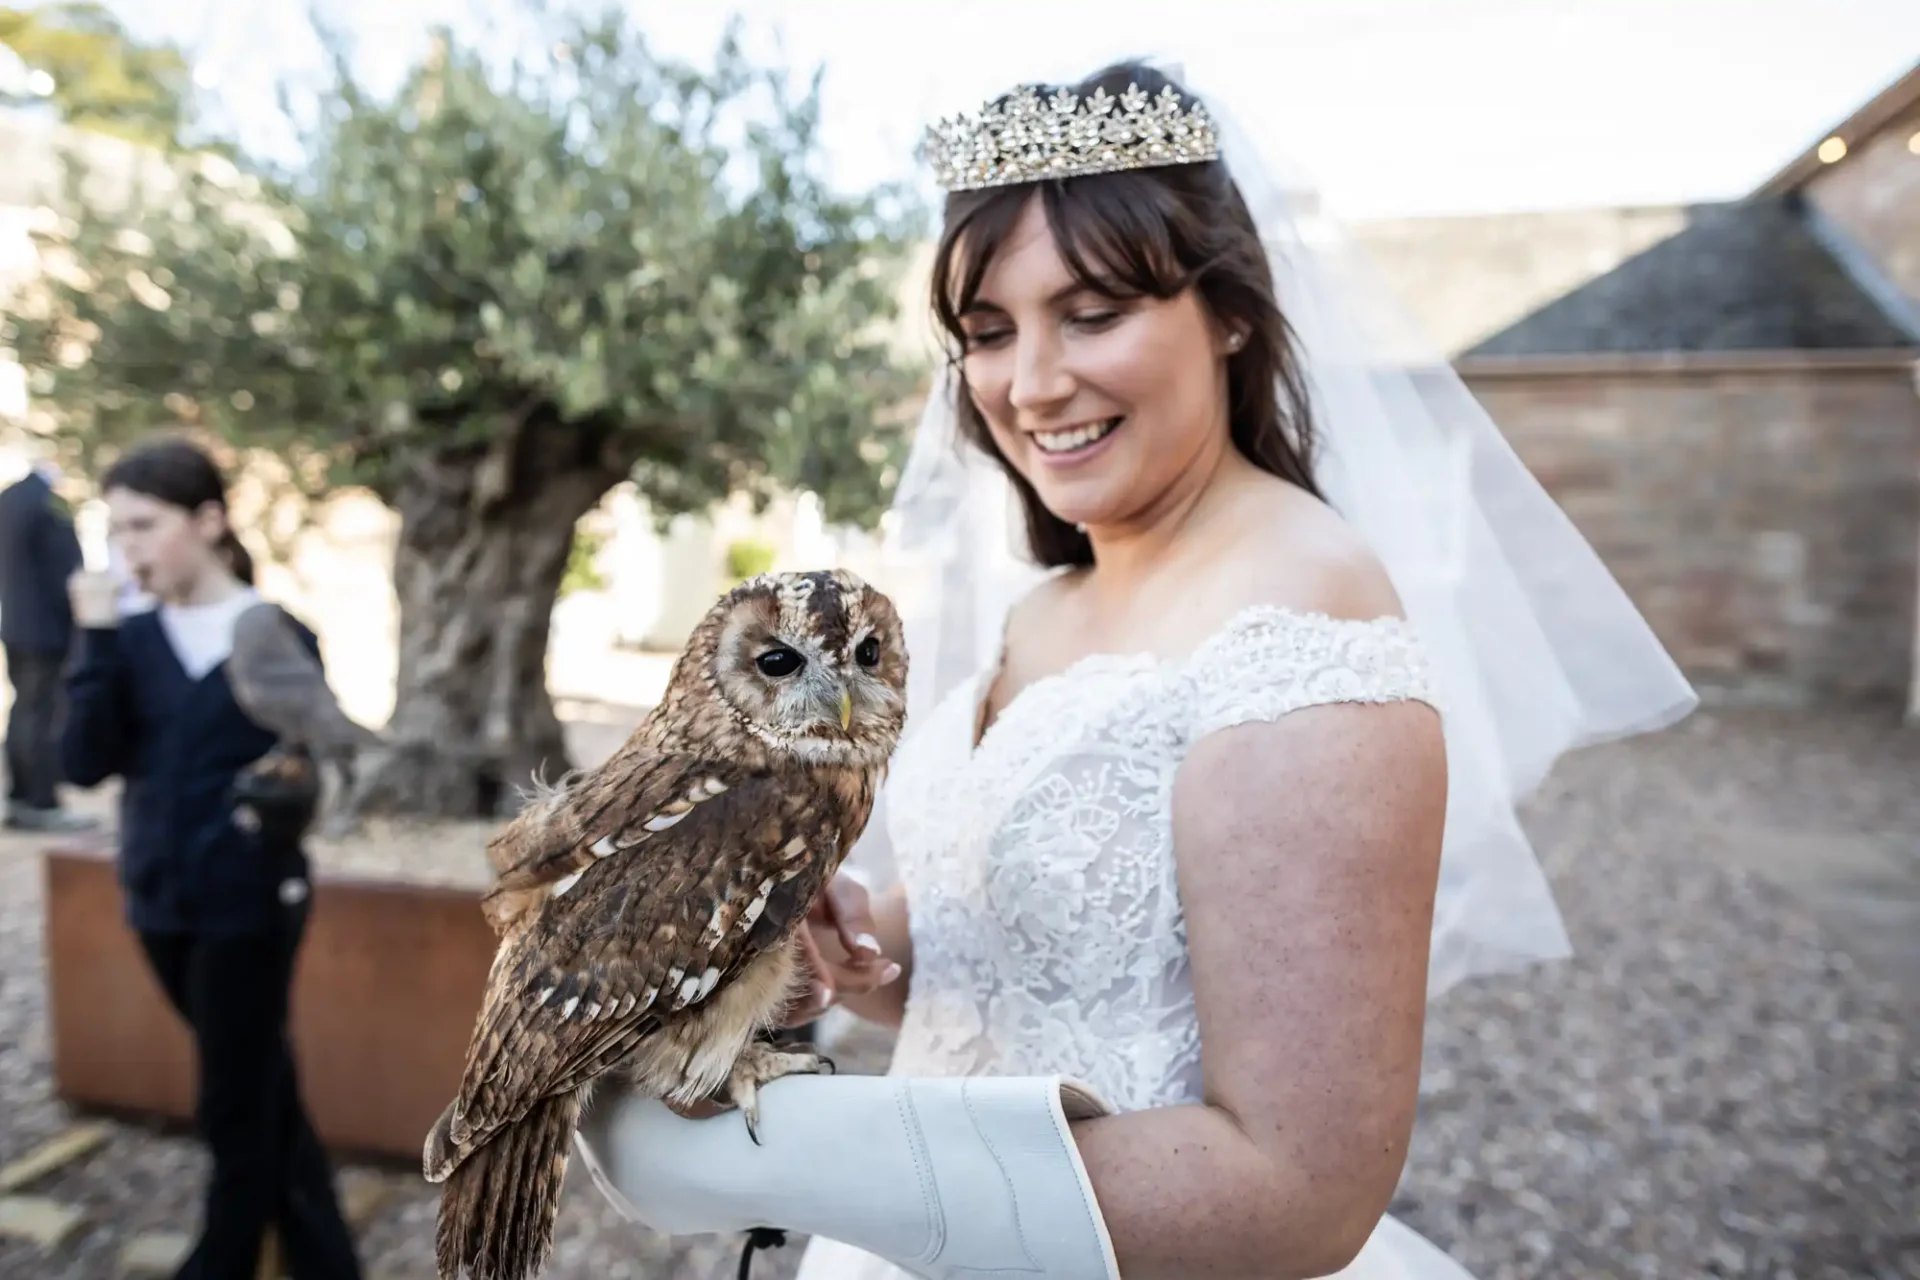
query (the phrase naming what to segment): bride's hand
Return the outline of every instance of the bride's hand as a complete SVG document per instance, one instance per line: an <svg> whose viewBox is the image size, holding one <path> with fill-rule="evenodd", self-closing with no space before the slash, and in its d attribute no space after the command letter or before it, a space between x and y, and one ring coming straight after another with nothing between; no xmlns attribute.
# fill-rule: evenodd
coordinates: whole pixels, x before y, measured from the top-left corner
<svg viewBox="0 0 1920 1280"><path fill-rule="evenodd" d="M901 966L881 953L867 890L860 881L843 870L832 880L816 902L800 935L802 951L811 976L810 984L788 1010L783 1026L796 1027L815 1020L842 997L863 995L900 978Z"/></svg>

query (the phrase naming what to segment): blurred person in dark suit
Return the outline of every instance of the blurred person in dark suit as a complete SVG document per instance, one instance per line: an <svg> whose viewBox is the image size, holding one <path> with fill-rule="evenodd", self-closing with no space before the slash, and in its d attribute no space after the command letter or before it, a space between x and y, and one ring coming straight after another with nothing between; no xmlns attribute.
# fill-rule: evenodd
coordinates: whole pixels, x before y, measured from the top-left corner
<svg viewBox="0 0 1920 1280"><path fill-rule="evenodd" d="M70 832L93 827L93 820L65 811L59 803L58 723L62 699L62 671L75 633L66 582L82 565L82 554L71 516L54 490L61 476L51 464L42 462L0 493L0 634L14 697L6 729L5 756L8 786L5 826L23 831Z"/></svg>

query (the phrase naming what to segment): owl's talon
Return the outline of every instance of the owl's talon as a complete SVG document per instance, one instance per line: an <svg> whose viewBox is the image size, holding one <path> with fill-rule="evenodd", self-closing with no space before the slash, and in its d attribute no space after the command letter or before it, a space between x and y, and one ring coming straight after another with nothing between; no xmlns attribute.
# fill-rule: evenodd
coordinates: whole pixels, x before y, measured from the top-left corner
<svg viewBox="0 0 1920 1280"><path fill-rule="evenodd" d="M759 1136L758 1083L749 1075L740 1073L736 1066L735 1074L716 1096L716 1101L723 1099L729 1105L737 1108L741 1114L751 1141L757 1146L763 1145Z"/></svg>
<svg viewBox="0 0 1920 1280"><path fill-rule="evenodd" d="M759 1090L762 1085L789 1075L806 1074L832 1074L835 1069L831 1061L821 1054L801 1048L781 1048L765 1042L754 1042L747 1046L735 1063L726 1082L715 1094L713 1100L738 1108L742 1112L750 1138L756 1146L762 1145L759 1133Z"/></svg>

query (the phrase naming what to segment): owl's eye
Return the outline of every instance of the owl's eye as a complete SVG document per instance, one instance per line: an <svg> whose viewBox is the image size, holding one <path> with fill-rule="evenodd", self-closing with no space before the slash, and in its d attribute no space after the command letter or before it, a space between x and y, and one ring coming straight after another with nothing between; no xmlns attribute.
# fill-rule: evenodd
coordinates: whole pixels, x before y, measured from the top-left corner
<svg viewBox="0 0 1920 1280"><path fill-rule="evenodd" d="M875 668L880 661L881 649L877 636L868 636L857 645L854 651L854 657L857 664L864 668Z"/></svg>
<svg viewBox="0 0 1920 1280"><path fill-rule="evenodd" d="M764 675L770 678L784 678L795 674L805 667L805 659L793 649L782 646L773 648L759 655L755 660L756 667Z"/></svg>

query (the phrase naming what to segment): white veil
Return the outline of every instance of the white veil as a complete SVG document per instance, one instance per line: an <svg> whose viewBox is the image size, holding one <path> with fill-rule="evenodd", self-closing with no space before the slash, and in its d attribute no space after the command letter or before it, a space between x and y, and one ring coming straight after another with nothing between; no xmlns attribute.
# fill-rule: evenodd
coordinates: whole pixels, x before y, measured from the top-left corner
<svg viewBox="0 0 1920 1280"><path fill-rule="evenodd" d="M1570 954L1564 926L1514 806L1568 749L1670 725L1696 705L1694 692L1596 554L1526 469L1438 349L1420 340L1389 291L1360 258L1268 140L1250 134L1218 95L1170 70L1206 107L1271 259L1279 303L1297 334L1321 445L1315 473L1330 503L1371 545L1388 570L1410 617L1432 654L1446 728L1451 785L1433 940L1430 995L1471 976ZM950 377L941 375L926 405L894 502L898 547L920 564L918 605L908 607L909 713L923 717L953 686L994 659L1005 612L1044 572L1027 560L1016 498L994 464L959 438Z"/></svg>

